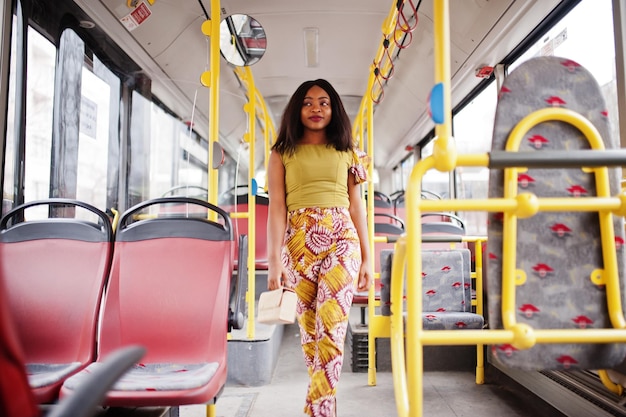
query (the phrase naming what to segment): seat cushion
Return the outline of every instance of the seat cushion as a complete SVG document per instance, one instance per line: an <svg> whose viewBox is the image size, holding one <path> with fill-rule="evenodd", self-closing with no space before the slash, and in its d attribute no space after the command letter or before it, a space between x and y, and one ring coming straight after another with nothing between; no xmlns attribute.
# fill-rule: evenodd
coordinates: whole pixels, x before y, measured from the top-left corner
<svg viewBox="0 0 626 417"><path fill-rule="evenodd" d="M424 330L452 330L475 329L482 329L484 324L484 319L481 315L465 312L424 312L422 315L422 322Z"/></svg>
<svg viewBox="0 0 626 417"><path fill-rule="evenodd" d="M218 368L218 363L189 364L158 363L154 364L138 364L134 366L120 379L115 384L112 390L123 391L174 391L187 390L201 387L207 384L215 374ZM69 378L63 386L74 391L88 375L104 365L100 362L90 364L84 371Z"/></svg>
<svg viewBox="0 0 626 417"><path fill-rule="evenodd" d="M33 388L37 388L44 387L63 380L66 377L81 367L81 362L71 362L73 363L61 364L35 364L37 363L26 364L29 384Z"/></svg>

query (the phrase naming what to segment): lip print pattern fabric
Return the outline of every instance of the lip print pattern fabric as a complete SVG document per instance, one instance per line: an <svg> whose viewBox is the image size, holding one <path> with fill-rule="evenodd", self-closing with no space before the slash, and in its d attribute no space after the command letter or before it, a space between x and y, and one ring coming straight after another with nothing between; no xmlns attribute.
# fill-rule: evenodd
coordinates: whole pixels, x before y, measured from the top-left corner
<svg viewBox="0 0 626 417"><path fill-rule="evenodd" d="M452 249L448 250L422 250L422 318L423 328L427 330L450 330L483 329L484 320L482 316L471 312L472 308L470 253L468 249ZM384 250L381 254L381 316L391 316L390 290L391 286L391 273L393 254L394 250ZM406 292L407 285L405 276L404 288ZM405 305L402 311L406 311Z"/></svg>
<svg viewBox="0 0 626 417"><path fill-rule="evenodd" d="M517 220L516 268L525 271L526 283L516 286L515 316L518 323L525 323L536 329L580 329L612 327L608 318L605 288L592 283L589 276L594 269L603 267L598 213L594 212L541 212L529 218ZM559 106L575 111L590 121L600 132L606 149L617 148L615 139L611 138L606 106L599 86L590 73L574 61L555 57L540 57L525 62L506 78L500 91L494 127L492 150L504 150L509 133L521 119L534 111L551 106ZM539 344L527 350L519 350L509 345L491 346L491 358L509 367L528 370L545 369L599 369L612 367L620 363L626 353L626 344ZM595 174L587 169L521 169L518 176L517 193L530 192L539 197L564 197L577 198L596 195ZM501 307L502 253L503 231L503 213L489 213L487 254L488 264L487 285L490 329L502 328ZM537 125L528 132L520 145L520 151L541 152L545 150L568 150L591 149L587 139L578 129L564 122L551 121ZM620 277L624 269L624 227L622 219L614 216L615 239ZM489 198L503 197L504 170L490 170ZM611 195L615 196L619 189L619 169L609 168ZM621 286L622 306L624 302L624 286L622 281Z"/></svg>

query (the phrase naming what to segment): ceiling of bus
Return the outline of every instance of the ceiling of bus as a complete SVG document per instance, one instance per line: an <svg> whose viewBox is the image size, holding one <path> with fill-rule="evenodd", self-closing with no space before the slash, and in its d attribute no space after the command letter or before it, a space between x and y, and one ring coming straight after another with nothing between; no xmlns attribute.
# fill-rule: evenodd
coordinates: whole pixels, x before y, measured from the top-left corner
<svg viewBox="0 0 626 417"><path fill-rule="evenodd" d="M354 117L366 89L371 66L382 38L382 24L395 1L371 0L319 0L314 2L301 0L221 0L222 18L235 13L252 15L266 30L267 49L262 59L251 67L255 83L268 104L276 126L286 101L302 81L326 77L342 95L348 113ZM193 120L197 131L208 133L208 90L200 84L200 75L208 68L209 40L200 30L210 8L210 0L157 0L150 6L151 16L130 32L119 21L131 12L126 0L75 0L130 56L145 69L152 81L152 92L174 112ZM426 102L433 80L432 0L419 1L419 19L410 45L401 51L395 62L395 72L384 88L384 99L376 106L374 121L374 165L380 169L392 169L407 153L405 146L414 144L433 128L427 113ZM537 22L547 15L559 0L450 0L451 61L453 104L457 102L482 80L475 76L475 69L484 64L494 65L524 38ZM244 148L241 144L248 123L242 109L245 102L245 93L229 65L222 59L220 90L220 141L234 158ZM319 64L312 68L305 66L303 28L319 28ZM257 145L256 166L262 167L263 150ZM244 151L241 163L246 166L247 155Z"/></svg>

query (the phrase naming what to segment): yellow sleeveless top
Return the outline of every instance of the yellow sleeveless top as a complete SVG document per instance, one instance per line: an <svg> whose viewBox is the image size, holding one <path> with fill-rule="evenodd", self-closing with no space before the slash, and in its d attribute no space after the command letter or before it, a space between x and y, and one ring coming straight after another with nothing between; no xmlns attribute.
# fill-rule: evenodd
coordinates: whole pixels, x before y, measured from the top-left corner
<svg viewBox="0 0 626 417"><path fill-rule="evenodd" d="M349 201L347 184L349 169L354 164L353 153L337 151L333 146L306 144L297 145L295 152L291 155L285 154L281 155L285 170L286 200L287 210L291 211L303 208L314 207L328 208L333 207L349 208Z"/></svg>

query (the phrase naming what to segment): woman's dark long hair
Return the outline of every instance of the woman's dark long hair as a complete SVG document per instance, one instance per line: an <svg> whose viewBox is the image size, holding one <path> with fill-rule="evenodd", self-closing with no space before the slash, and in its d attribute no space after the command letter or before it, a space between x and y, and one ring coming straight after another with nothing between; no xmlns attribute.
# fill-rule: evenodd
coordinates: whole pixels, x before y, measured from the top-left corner
<svg viewBox="0 0 626 417"><path fill-rule="evenodd" d="M353 149L353 142L351 128L351 123L338 93L329 82L323 79L307 81L299 86L290 99L283 113L279 131L276 141L272 148L282 154L293 154L298 142L302 137L304 132L304 127L301 121L301 112L305 97L310 88L314 86L319 86L329 95L331 106L331 120L326 129L326 134L330 144L340 151L347 151Z"/></svg>

